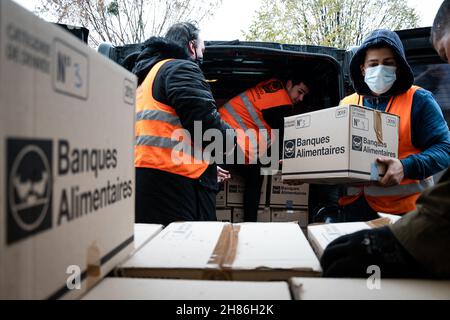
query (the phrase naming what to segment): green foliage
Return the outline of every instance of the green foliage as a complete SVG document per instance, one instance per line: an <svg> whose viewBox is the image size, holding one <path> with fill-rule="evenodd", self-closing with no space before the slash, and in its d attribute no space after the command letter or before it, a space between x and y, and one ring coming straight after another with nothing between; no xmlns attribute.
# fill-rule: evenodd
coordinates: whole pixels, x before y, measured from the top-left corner
<svg viewBox="0 0 450 320"><path fill-rule="evenodd" d="M343 48L360 44L366 35L376 28L384 28L394 30L418 27L419 16L415 9L408 7L407 0L282 0L263 0L260 8L248 31L244 35L247 41L262 41L329 46Z"/></svg>

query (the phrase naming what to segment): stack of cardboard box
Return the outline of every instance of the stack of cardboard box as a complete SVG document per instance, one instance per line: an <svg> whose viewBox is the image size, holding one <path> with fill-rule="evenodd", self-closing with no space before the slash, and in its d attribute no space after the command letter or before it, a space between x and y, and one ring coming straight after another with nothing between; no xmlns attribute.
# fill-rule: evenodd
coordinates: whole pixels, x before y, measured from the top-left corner
<svg viewBox="0 0 450 320"><path fill-rule="evenodd" d="M134 131L136 79L134 75L94 51L61 28L41 20L11 1L0 1L0 176L2 180L0 186L0 299L76 298L80 296L128 256L133 251L134 221Z"/></svg>
<svg viewBox="0 0 450 320"><path fill-rule="evenodd" d="M294 185L283 182L281 176L281 171L276 174L271 176L264 176L262 187L257 222L299 222L302 228L306 228L308 221L308 206L309 184L303 184ZM243 197L245 183L241 177L232 171L232 179L224 183L217 197L217 210L216 212L218 221L227 222L240 223L244 222Z"/></svg>

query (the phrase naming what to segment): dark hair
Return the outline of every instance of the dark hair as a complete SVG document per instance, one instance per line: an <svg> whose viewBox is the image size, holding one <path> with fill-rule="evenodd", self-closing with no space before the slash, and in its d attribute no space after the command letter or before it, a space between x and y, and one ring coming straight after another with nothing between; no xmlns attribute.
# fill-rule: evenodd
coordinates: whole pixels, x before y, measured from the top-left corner
<svg viewBox="0 0 450 320"><path fill-rule="evenodd" d="M434 43L442 38L446 33L450 31L450 0L444 0L439 9L434 20L433 25L431 31L431 39L432 43Z"/></svg>
<svg viewBox="0 0 450 320"><path fill-rule="evenodd" d="M312 80L310 79L308 79L307 75L303 75L291 74L281 78L283 82L286 85L288 81L291 81L294 86L299 84L302 83L310 90L308 91L312 91Z"/></svg>
<svg viewBox="0 0 450 320"><path fill-rule="evenodd" d="M175 43L184 48L187 48L190 41L194 40L198 40L199 34L200 31L195 22L180 22L182 23L177 23L171 26L167 32L165 36L166 39Z"/></svg>

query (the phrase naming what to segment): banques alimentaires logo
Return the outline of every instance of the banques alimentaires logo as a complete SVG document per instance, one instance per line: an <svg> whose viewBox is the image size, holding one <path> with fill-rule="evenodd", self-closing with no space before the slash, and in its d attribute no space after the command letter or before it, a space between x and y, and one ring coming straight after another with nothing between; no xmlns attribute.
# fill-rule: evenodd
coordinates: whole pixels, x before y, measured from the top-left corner
<svg viewBox="0 0 450 320"><path fill-rule="evenodd" d="M8 245L27 238L36 234L74 221L88 215L93 214L131 198L133 194L133 181L127 176L113 175L118 166L118 150L114 148L99 148L72 146L68 140L58 140L54 146L55 140L7 139L7 179L6 183L7 215L7 241ZM78 175L85 175L95 186L87 186L72 178ZM58 188L54 188L53 183L57 179L66 181ZM52 160L54 155L53 148L55 149L56 160Z"/></svg>
<svg viewBox="0 0 450 320"><path fill-rule="evenodd" d="M52 142L44 140L31 140L9 139L7 142L7 166L8 170L7 175L6 197L7 203L7 242L10 244L51 228L52 224Z"/></svg>
<svg viewBox="0 0 450 320"><path fill-rule="evenodd" d="M284 148L284 159L290 159L295 158L296 154L296 139L292 140L285 141Z"/></svg>
<svg viewBox="0 0 450 320"><path fill-rule="evenodd" d="M363 138L360 136L353 135L352 138L352 149L356 151L362 151L363 149Z"/></svg>

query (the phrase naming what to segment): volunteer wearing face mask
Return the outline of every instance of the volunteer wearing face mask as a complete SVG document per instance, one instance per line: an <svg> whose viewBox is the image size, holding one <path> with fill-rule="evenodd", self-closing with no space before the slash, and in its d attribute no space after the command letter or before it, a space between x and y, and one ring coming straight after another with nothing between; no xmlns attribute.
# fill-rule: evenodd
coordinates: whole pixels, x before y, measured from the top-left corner
<svg viewBox="0 0 450 320"><path fill-rule="evenodd" d="M377 184L362 186L347 186L339 202L342 208L339 220L344 222L357 221L366 221L378 218L377 212L402 215L416 208L415 203L421 192L434 184L431 176L449 167L450 163L450 143L449 130L439 106L429 91L413 85L414 77L411 69L406 60L403 46L397 34L388 30L375 30L363 43L353 57L350 64L350 73L356 93L345 98L341 101L341 105L355 104L398 115L400 119L399 138L399 159L381 157L376 160L380 163L386 165L387 171Z"/></svg>

